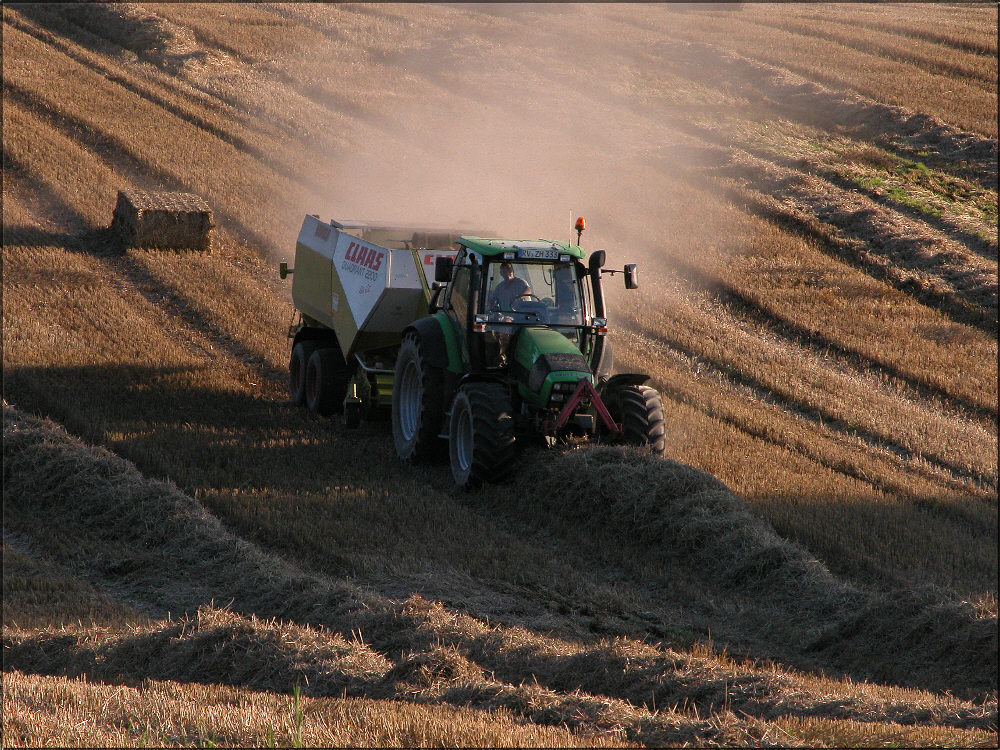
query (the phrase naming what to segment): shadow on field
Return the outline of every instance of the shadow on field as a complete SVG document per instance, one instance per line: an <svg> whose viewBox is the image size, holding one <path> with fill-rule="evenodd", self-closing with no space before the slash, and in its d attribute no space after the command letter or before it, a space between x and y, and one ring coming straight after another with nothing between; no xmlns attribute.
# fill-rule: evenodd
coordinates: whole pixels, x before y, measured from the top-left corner
<svg viewBox="0 0 1000 750"><path fill-rule="evenodd" d="M76 252L98 255L120 254L124 249L118 234L107 227L88 229L73 233L47 231L35 227L14 225L10 227L4 227L3 238L4 245L32 248L56 247Z"/></svg>
<svg viewBox="0 0 1000 750"><path fill-rule="evenodd" d="M704 270L680 257L671 256L664 262L689 284L703 292L712 294L727 308L749 318L758 326L797 346L806 348L815 353L831 354L846 359L858 368L876 371L889 379L900 381L923 397L939 399L957 409L968 413L971 418L989 423L995 431L997 424L996 411L981 403L947 393L941 388L909 374L895 364L887 357L883 358L876 352L862 352L828 336L821 330L802 325L773 307L766 306L733 284Z"/></svg>
<svg viewBox="0 0 1000 750"><path fill-rule="evenodd" d="M973 326L995 337L997 322L996 290L976 280L981 276L939 266L951 258L937 251L932 238L904 236L886 232L885 227L896 207L883 200L873 201L872 207L861 210L829 208L822 220L811 210L789 205L821 200L821 196L797 189L799 179L812 176L811 171L793 162L783 163L772 155L751 149L747 151L776 169L772 175L725 158L729 146L727 139L702 126L679 118L671 125L692 136L716 144L716 148L704 149L703 164L693 167L676 160L672 150L664 149L650 164L665 175L681 174L688 183L711 192L752 214L777 224L810 241L824 254L841 261L941 312L956 322ZM941 255L931 263L924 257L927 251ZM939 277L947 282L943 285L932 283ZM974 254L976 247L963 242Z"/></svg>
<svg viewBox="0 0 1000 750"><path fill-rule="evenodd" d="M370 441L381 443L385 452L392 450L388 423L368 421L361 431L347 432L338 418L322 418L284 400L274 400L241 390L221 390L203 384L212 378L212 364L188 366L94 365L71 367L7 367L3 385L4 398L24 409L54 419L88 442L105 445L134 463L148 476L173 478L189 491L237 486L289 491L315 488L317 480L329 473L328 481L367 484L371 478ZM345 452L349 442L356 450Z"/></svg>
<svg viewBox="0 0 1000 750"><path fill-rule="evenodd" d="M69 139L88 148L116 174L126 176L133 186L144 190L190 192L196 189L189 183L174 175L166 168L144 161L135 151L132 144L127 143L114 133L102 131L65 110L57 110L35 93L5 80L4 95L21 105L46 122ZM261 249L263 256L281 254L272 241L249 226L242 217L226 209L225 203L210 195L205 196L216 205L213 209L218 225L225 227L253 247Z"/></svg>

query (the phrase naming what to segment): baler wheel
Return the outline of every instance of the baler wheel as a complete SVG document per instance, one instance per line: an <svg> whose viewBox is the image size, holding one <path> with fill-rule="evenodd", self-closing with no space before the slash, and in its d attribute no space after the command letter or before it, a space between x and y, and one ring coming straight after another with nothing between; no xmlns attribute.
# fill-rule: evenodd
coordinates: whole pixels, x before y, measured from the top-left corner
<svg viewBox="0 0 1000 750"><path fill-rule="evenodd" d="M289 363L289 386L290 398L293 404L301 406L306 403L306 372L309 359L317 347L317 342L307 340L296 343L293 347Z"/></svg>
<svg viewBox="0 0 1000 750"><path fill-rule="evenodd" d="M442 441L438 436L441 431L443 411L443 371L429 363L418 335L411 333L404 337L397 356L394 373L391 416L394 443L398 454L405 461L423 461L438 457L442 452Z"/></svg>
<svg viewBox="0 0 1000 750"><path fill-rule="evenodd" d="M514 467L514 454L515 438L513 412L509 395L505 387L496 383L471 383L460 388L452 404L449 431L449 452L453 477L460 487L474 487L482 483L502 480Z"/></svg>
<svg viewBox="0 0 1000 750"><path fill-rule="evenodd" d="M343 411L347 385L350 378L350 374L343 356L338 347L325 346L314 351L308 361L305 378L305 395L306 403L310 411L326 416Z"/></svg>
<svg viewBox="0 0 1000 750"><path fill-rule="evenodd" d="M662 455L665 449L665 422L660 395L654 388L642 385L628 385L615 388L605 398L607 407L613 419L622 425L622 434L616 442L640 446L647 445L653 454Z"/></svg>

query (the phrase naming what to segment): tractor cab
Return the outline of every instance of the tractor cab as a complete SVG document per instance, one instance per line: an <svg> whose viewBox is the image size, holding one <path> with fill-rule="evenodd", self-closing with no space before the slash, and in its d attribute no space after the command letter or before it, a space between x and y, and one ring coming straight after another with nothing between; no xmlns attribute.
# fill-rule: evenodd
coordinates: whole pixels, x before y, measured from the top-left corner
<svg viewBox="0 0 1000 750"><path fill-rule="evenodd" d="M462 236L457 240L459 251L454 259L446 257L438 259L435 274L438 285L449 284L432 304L432 311L445 310L463 341L463 361L473 372L507 367L517 352L517 340L534 336L531 330L541 327L558 332L587 360L590 370L599 377L608 375L610 370L610 352L603 339L607 331L602 288L602 273L620 273L604 269L605 253L600 250L592 254L587 265L583 263L585 252L578 245L542 240L531 241L492 239ZM626 288L637 288L635 265L627 265L624 270Z"/></svg>

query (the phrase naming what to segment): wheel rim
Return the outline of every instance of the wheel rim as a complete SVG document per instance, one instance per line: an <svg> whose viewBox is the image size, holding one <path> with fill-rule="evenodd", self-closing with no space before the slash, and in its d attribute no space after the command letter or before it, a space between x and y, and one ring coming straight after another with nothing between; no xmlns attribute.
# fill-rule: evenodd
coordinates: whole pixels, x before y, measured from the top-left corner
<svg viewBox="0 0 1000 750"><path fill-rule="evenodd" d="M452 439L454 447L454 460L458 468L463 474L469 472L472 464L473 444L473 436L471 416L467 405L463 404L457 415L456 423L452 431Z"/></svg>
<svg viewBox="0 0 1000 750"><path fill-rule="evenodd" d="M420 412L420 405L422 394L422 387L419 370L415 361L411 360L406 363L399 389L400 398L399 413L400 430L404 440L409 441L413 439L417 431Z"/></svg>

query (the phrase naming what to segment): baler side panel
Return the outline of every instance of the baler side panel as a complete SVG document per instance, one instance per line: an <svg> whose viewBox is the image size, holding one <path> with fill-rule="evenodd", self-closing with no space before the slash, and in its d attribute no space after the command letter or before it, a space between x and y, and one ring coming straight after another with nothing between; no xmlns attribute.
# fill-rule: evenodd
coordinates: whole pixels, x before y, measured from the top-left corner
<svg viewBox="0 0 1000 750"><path fill-rule="evenodd" d="M349 358L355 353L400 343L402 330L412 322L426 315L429 298L428 269L432 279L434 262L441 251L426 251L419 255L408 249L391 250L361 239L311 216L306 216L298 238L292 291L294 304L303 313L334 330L343 351Z"/></svg>

